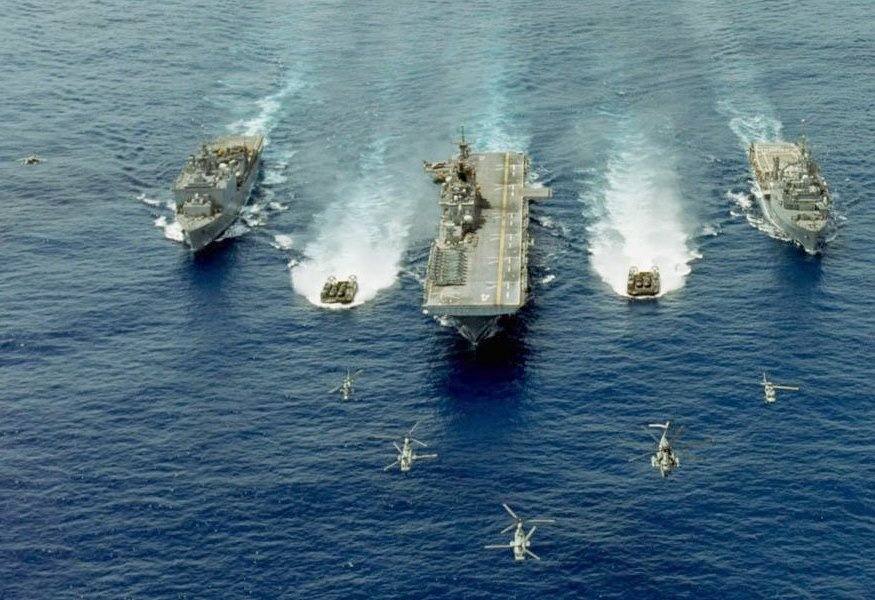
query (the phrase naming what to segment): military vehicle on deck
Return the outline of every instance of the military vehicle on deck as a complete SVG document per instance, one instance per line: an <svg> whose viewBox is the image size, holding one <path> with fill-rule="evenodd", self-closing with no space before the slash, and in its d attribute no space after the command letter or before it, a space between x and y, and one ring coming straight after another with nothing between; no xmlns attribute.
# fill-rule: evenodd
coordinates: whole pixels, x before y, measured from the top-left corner
<svg viewBox="0 0 875 600"><path fill-rule="evenodd" d="M176 218L182 229L185 242L195 251L201 250L219 237L236 219L249 197L258 173L264 141L263 135L249 136L231 136L217 139L203 144L199 154L190 156L172 187L176 203Z"/></svg>
<svg viewBox="0 0 875 600"><path fill-rule="evenodd" d="M642 297L655 296L659 294L661 283L659 269L655 266L649 271L640 271L634 266L629 269L627 284L627 292L630 297Z"/></svg>
<svg viewBox="0 0 875 600"><path fill-rule="evenodd" d="M320 297L322 303L327 304L349 304L353 302L358 290L357 278L352 274L347 280L338 280L334 277L329 277L323 287Z"/></svg>

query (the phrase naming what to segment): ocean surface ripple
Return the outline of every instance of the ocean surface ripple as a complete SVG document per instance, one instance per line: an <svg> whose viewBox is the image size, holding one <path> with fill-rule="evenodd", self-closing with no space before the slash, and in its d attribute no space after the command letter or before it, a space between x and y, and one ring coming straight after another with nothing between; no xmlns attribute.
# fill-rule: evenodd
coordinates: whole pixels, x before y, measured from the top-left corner
<svg viewBox="0 0 875 600"><path fill-rule="evenodd" d="M865 598L875 586L875 463L873 238L875 47L872 2L645 0L619 12L615 3L327 2L102 2L14 4L0 24L3 207L0 244L0 598ZM420 162L449 157L460 125L478 147L529 152L536 181L552 187L554 198L533 205L532 302L498 337L473 353L455 332L421 313L422 276L438 217L437 192ZM744 148L753 139L799 136L801 119L837 201L837 232L823 257L810 257L756 229ZM239 130L267 134L263 173L244 217L211 252L194 257L181 245L171 208L170 183L202 138ZM647 423L669 419L685 427L689 447L677 472L664 481L649 467ZM543 560L514 564L510 553L482 549L506 540L503 501L523 515L554 517L557 524L539 526L531 547ZM391 437L418 422L417 435L440 456L405 475L382 471L392 460ZM621 281L632 261L659 265L668 285L658 302L628 302ZM328 311L315 306L323 277L353 273L362 285L361 303L352 310ZM803 387L765 407L757 383L762 371ZM354 402L328 394L348 368L363 368ZM15 161L35 151L45 163L25 168Z"/></svg>

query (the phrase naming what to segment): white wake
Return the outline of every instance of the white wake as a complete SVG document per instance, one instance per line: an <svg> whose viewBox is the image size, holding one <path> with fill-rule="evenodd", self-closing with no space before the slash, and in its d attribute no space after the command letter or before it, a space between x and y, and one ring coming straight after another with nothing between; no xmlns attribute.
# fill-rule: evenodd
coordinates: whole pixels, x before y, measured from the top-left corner
<svg viewBox="0 0 875 600"><path fill-rule="evenodd" d="M664 152L648 145L642 137L632 137L609 162L603 188L584 200L589 206L594 222L588 227L589 245L593 267L602 279L618 294L627 296L626 286L629 268L635 266L641 269L659 268L661 279L660 295L681 288L691 270L690 263L701 256L691 247L692 239L691 231L684 218L683 205L678 179Z"/></svg>
<svg viewBox="0 0 875 600"><path fill-rule="evenodd" d="M384 161L386 141L378 145L362 165L362 172L371 175L341 190L341 196L318 219L318 233L303 249L304 258L299 264L291 265L291 281L295 290L313 304L321 307L341 309L357 306L375 298L378 292L393 285L399 274L413 219L413 205L396 186ZM353 304L322 304L320 296L323 285L330 275L344 280L350 275L356 276L359 288Z"/></svg>
<svg viewBox="0 0 875 600"><path fill-rule="evenodd" d="M304 88L305 82L300 76L288 75L280 89L256 101L255 104L258 110L254 116L234 122L227 127L229 131L246 135L263 134L269 141L269 133L280 120L282 111L288 99Z"/></svg>

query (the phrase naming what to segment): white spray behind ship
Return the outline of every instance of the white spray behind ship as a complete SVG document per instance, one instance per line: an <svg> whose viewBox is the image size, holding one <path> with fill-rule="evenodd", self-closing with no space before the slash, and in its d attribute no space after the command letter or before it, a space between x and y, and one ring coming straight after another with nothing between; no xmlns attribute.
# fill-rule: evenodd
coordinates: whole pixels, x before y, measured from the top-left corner
<svg viewBox="0 0 875 600"><path fill-rule="evenodd" d="M683 201L677 176L670 161L660 149L649 144L641 135L634 134L627 137L609 161L602 185L582 199L587 205L592 221L588 228L591 262L596 272L616 293L626 297L628 270L634 266L642 269L659 268L661 279L660 295L682 288L691 269L690 263L699 257L692 245L691 231L684 219Z"/></svg>

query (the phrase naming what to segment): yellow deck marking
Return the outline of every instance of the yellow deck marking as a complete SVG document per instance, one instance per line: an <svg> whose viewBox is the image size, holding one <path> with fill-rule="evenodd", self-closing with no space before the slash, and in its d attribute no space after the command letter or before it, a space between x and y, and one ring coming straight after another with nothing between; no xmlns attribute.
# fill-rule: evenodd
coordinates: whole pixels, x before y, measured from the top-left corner
<svg viewBox="0 0 875 600"><path fill-rule="evenodd" d="M503 282L505 243L507 205L509 158L509 153L505 153L503 180L502 201L502 209L500 231L500 240L498 260L497 288L496 293L495 304L501 304L501 297Z"/></svg>

